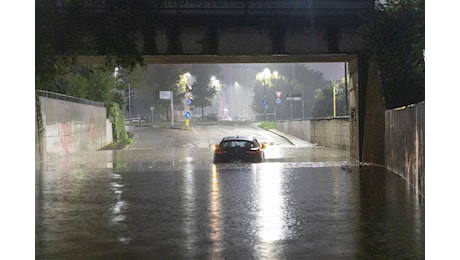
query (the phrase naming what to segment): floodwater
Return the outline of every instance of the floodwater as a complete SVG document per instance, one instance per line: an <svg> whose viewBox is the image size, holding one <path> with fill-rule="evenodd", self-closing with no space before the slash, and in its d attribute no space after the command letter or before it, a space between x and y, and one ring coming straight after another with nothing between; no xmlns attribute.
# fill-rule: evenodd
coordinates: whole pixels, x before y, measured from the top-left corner
<svg viewBox="0 0 460 260"><path fill-rule="evenodd" d="M258 164L212 164L210 149L161 149L121 151L101 151L83 155L62 158L51 162L36 164L36 258L45 259L143 258L154 259L409 259L423 259L425 248L425 204L404 180L380 168L351 166L343 153L319 149L275 147L268 154L266 162Z"/></svg>

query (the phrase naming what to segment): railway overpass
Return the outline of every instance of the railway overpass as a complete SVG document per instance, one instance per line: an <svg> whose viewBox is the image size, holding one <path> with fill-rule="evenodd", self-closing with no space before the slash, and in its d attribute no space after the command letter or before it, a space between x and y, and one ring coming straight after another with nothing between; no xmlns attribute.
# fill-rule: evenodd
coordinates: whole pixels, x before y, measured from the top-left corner
<svg viewBox="0 0 460 260"><path fill-rule="evenodd" d="M73 2L61 0L41 1L37 3L37 30L44 29L43 38L48 36L58 55L76 55L79 63L102 63L109 57L118 57L137 56L146 64L194 63L276 63L307 62L348 62L348 93L350 121L350 148L351 156L360 161L384 164L385 110L379 88L379 81L375 64L365 53L364 43L359 33L359 28L363 24L365 15L374 8L374 0L200 0L181 1L177 0L147 1L112 1L98 0ZM52 24L52 29L44 27ZM49 21L60 21L54 24ZM40 35L38 41L43 40Z"/></svg>

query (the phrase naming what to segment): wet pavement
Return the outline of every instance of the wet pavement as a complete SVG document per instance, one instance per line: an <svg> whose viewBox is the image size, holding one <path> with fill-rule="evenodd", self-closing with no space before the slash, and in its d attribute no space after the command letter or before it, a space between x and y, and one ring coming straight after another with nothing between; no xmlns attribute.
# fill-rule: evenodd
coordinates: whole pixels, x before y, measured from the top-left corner
<svg viewBox="0 0 460 260"><path fill-rule="evenodd" d="M202 140L190 137L191 132L172 132L168 130L138 129L138 145L122 151L102 151L62 158L49 162L36 164L36 259L97 259L101 258L160 259L423 259L425 248L425 202L400 178L379 168L352 166L346 152L309 145L294 146L263 132L262 138L273 143L266 151L267 162L256 164L212 164L212 150L204 144L214 142L214 137L204 129L197 129L195 134L203 136ZM150 133L158 137L151 141L163 146L140 146ZM174 139L161 138L173 134Z"/></svg>

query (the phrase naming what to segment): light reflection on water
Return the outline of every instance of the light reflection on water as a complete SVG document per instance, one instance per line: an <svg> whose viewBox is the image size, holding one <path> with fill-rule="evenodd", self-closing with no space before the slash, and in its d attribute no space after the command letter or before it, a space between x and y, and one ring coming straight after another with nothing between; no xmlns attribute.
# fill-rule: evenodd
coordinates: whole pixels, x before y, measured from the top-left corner
<svg viewBox="0 0 460 260"><path fill-rule="evenodd" d="M258 204L259 208L259 213L257 221L259 229L258 234L260 240L263 246L256 248L259 250L258 255L272 259L276 259L280 257L278 249L279 250L273 242L284 239L285 238L284 221L285 220L284 216L285 214L283 210L285 206L281 188L283 179L281 164L273 163L275 164L270 164L270 167L263 167L263 170L255 172L257 184L256 192L259 198Z"/></svg>
<svg viewBox="0 0 460 260"><path fill-rule="evenodd" d="M196 242L195 235L197 231L196 228L196 201L194 173L194 166L189 162L192 162L188 159L183 171L183 192L181 192L183 195L183 204L182 206L185 212L185 217L182 223L186 239L185 244L186 249L192 252L194 249L194 243Z"/></svg>
<svg viewBox="0 0 460 260"><path fill-rule="evenodd" d="M351 172L342 171L340 167L348 162L339 157L335 160L289 161L282 162L270 161L258 164L214 164L195 158L192 151L172 160L131 160L129 153L120 153L109 159L104 153L96 154L104 159L84 164L79 160L67 158L41 168L37 176L37 223L37 258L63 258L70 255L83 258L94 256L116 256L120 253L127 258L152 257L181 259L189 257L195 259L276 259L303 256L341 256L352 259L373 257L394 258L405 255L416 259L423 255L424 245L424 204L413 199L413 193L402 180L374 169L354 167ZM144 159L148 155L139 153Z"/></svg>
<svg viewBox="0 0 460 260"><path fill-rule="evenodd" d="M129 237L126 226L124 222L126 218L125 212L128 207L128 202L124 201L122 196L123 194L123 177L119 174L113 172L113 179L111 183L111 188L113 192L115 200L114 204L112 208L112 223L116 228L116 230L119 230L118 239L121 243L125 244L129 244L131 240Z"/></svg>
<svg viewBox="0 0 460 260"><path fill-rule="evenodd" d="M218 173L215 165L212 165L211 187L210 198L209 224L210 228L210 237L212 245L211 248L211 259L221 259L222 244L221 223L221 216L220 201L219 186Z"/></svg>

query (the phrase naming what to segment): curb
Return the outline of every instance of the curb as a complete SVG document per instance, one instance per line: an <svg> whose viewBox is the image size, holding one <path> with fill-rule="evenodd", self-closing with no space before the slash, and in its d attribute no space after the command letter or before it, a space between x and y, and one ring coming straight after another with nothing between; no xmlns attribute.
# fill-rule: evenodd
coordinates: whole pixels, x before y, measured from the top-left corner
<svg viewBox="0 0 460 260"><path fill-rule="evenodd" d="M284 135L279 132L278 130L268 129L262 128L277 135L283 138L291 144L295 146L295 143L293 142L288 138Z"/></svg>

